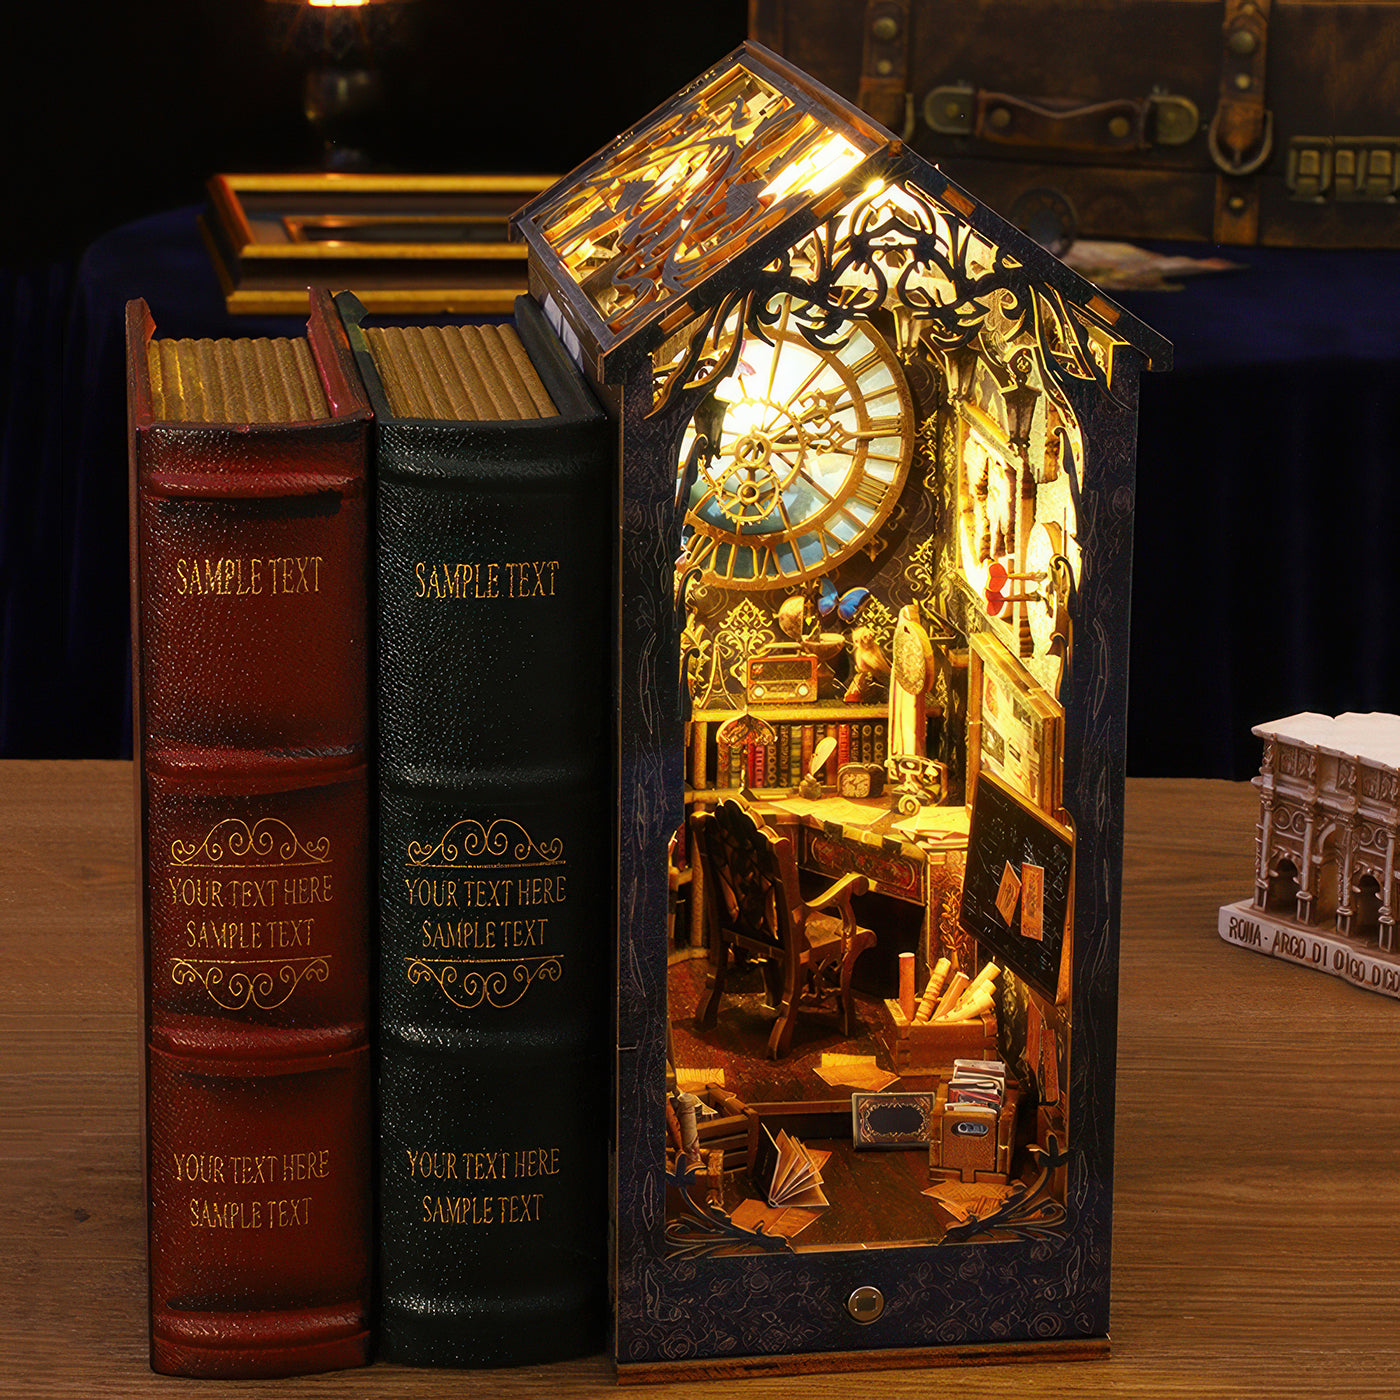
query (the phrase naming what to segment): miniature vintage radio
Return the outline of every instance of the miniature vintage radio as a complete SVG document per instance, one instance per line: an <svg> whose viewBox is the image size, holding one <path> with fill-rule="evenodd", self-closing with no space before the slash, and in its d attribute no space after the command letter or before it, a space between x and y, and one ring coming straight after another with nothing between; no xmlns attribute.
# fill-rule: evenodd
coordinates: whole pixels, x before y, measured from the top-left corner
<svg viewBox="0 0 1400 1400"><path fill-rule="evenodd" d="M746 694L750 702L761 704L808 704L816 701L818 694L818 658L788 647L776 646L766 653L748 658Z"/></svg>

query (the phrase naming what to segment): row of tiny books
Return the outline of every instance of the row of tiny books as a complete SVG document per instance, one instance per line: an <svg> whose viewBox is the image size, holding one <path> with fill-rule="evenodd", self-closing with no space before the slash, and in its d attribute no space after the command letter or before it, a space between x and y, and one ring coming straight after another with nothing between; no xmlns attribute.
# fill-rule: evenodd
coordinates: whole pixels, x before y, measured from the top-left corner
<svg viewBox="0 0 1400 1400"><path fill-rule="evenodd" d="M948 1083L947 1100L949 1104L967 1104L999 1111L1005 1101L1006 1087L1006 1068L1003 1061L955 1059L953 1063L953 1074Z"/></svg>
<svg viewBox="0 0 1400 1400"><path fill-rule="evenodd" d="M143 302L128 308L141 911L144 937L151 1358L156 1371L197 1376L273 1376L363 1364L373 1355L408 1364L487 1365L546 1360L602 1348L606 1310L607 963L611 790L607 703L610 484L613 452L606 419L534 300L521 298L513 327L369 326L356 299L315 293L305 339L161 340Z"/></svg>
<svg viewBox="0 0 1400 1400"><path fill-rule="evenodd" d="M839 767L848 762L883 764L886 755L888 726L885 721L844 721L837 723L778 723L773 741L765 743L751 737L741 744L716 744L716 786L738 788L746 782L753 788L776 787L796 788L812 764L816 748L828 737L837 741L825 760L822 780L827 787L835 788Z"/></svg>

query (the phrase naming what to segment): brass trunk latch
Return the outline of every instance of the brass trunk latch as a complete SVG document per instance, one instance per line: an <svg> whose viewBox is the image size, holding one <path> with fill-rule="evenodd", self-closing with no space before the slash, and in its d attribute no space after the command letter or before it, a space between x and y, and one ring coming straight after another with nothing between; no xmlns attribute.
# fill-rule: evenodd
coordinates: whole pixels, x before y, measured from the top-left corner
<svg viewBox="0 0 1400 1400"><path fill-rule="evenodd" d="M1299 136L1290 140L1285 175L1286 185L1293 199L1306 202L1324 202L1329 196L1339 202L1395 203L1400 185L1400 137L1329 137Z"/></svg>

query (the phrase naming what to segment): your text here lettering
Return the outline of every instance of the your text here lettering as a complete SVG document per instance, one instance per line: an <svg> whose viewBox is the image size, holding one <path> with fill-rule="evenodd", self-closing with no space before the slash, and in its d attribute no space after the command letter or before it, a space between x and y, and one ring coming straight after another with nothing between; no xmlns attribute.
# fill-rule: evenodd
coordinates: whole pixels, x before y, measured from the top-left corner
<svg viewBox="0 0 1400 1400"><path fill-rule="evenodd" d="M204 917L186 919L184 927L184 946L189 949L278 953L313 948L314 915L304 911L332 903L332 874L325 874L233 879L207 876L166 876L166 885L172 905L178 908L197 909Z"/></svg>
<svg viewBox="0 0 1400 1400"><path fill-rule="evenodd" d="M404 884L410 907L449 912L449 916L421 920L419 940L421 947L481 951L506 951L545 948L549 918L536 914L527 917L451 918L450 910L499 910L515 913L566 902L566 875L543 876L476 878L404 876Z"/></svg>
<svg viewBox="0 0 1400 1400"><path fill-rule="evenodd" d="M405 1162L411 1178L440 1183L499 1183L558 1176L560 1169L558 1147L538 1147L499 1151L405 1149ZM421 1199L422 1223L489 1226L535 1223L543 1219L546 1193L488 1189L470 1194L424 1195Z"/></svg>
<svg viewBox="0 0 1400 1400"><path fill-rule="evenodd" d="M290 1152L176 1152L170 1155L176 1183L222 1190L244 1188L239 1195L190 1195L186 1222L190 1228L236 1230L288 1229L310 1225L314 1199L312 1195L284 1194L277 1189L288 1183L313 1184L331 1175L330 1149L310 1149Z"/></svg>

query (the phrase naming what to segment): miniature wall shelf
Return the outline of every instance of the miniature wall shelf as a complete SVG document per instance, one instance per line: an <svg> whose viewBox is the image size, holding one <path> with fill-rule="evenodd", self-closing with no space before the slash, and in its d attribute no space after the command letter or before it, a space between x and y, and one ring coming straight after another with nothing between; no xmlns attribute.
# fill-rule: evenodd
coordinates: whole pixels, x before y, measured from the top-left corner
<svg viewBox="0 0 1400 1400"><path fill-rule="evenodd" d="M1169 365L1170 347L855 109L765 49L745 44L520 212L532 288L615 420L620 448L618 901L617 1364L623 1381L826 1366L935 1364L971 1356L1096 1355L1107 1349L1116 974L1134 433L1139 374ZM854 964L855 1033L845 1036L819 1015L797 1017L790 1049L775 1063L763 1050L779 989L776 956L736 967L712 1030L695 1019L708 963L687 955L671 903L684 888L674 864L691 818L738 788L770 831L789 834L805 883L852 877L859 924L875 937ZM966 983L983 966L983 943L1001 948L988 1030L1019 1097L1000 1181L948 1182L930 1173L929 1142L864 1151L851 1136L851 1081L893 1076L879 1033L897 955L912 952L921 984L940 960ZM666 1120L667 1075L699 1092L714 1079L819 1157L827 1207L776 1217L754 1185L762 1166L706 1155ZM993 866L1016 887L998 931L968 914L962 890ZM1066 833L1073 859L1042 901L1064 924L1043 928L1037 871L1046 829ZM845 726L848 750L798 781L806 754ZM1011 792L998 825L977 819L980 786ZM930 1094L952 1073L951 1062L897 1087ZM869 724L871 749L851 754L849 731Z"/></svg>

